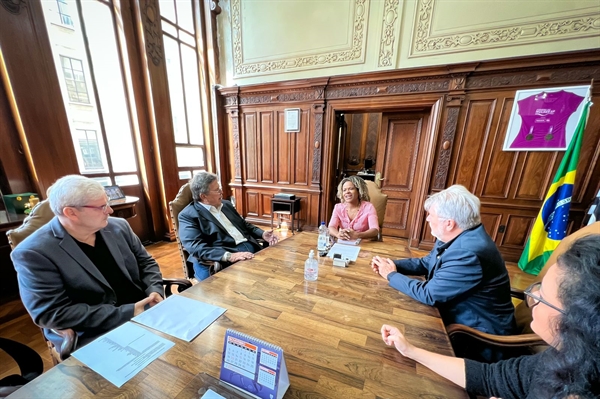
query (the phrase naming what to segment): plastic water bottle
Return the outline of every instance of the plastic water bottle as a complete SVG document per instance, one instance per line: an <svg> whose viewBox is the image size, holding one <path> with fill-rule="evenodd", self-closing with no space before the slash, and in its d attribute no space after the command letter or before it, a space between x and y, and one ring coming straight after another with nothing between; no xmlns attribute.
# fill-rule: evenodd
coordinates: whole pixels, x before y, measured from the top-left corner
<svg viewBox="0 0 600 399"><path fill-rule="evenodd" d="M305 280L309 281L313 281L317 280L318 276L318 262L314 255L314 250L310 250L309 257L305 262L304 275Z"/></svg>
<svg viewBox="0 0 600 399"><path fill-rule="evenodd" d="M329 239L329 231L326 225L325 226L325 222L321 222L321 224L318 230L319 232L317 248L318 251L320 256L324 256L327 252L328 251Z"/></svg>

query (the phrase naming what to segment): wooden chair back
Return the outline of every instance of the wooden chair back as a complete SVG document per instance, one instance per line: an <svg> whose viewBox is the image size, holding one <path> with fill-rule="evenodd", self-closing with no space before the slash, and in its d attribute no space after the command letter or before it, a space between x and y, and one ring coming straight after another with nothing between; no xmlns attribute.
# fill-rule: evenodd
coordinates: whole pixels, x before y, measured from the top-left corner
<svg viewBox="0 0 600 399"><path fill-rule="evenodd" d="M175 199L169 202L169 208L173 226L179 250L185 277L189 279L195 276L192 263L187 260L189 255L181 243L179 236L179 226L178 215L183 209L193 201L192 194L189 183L185 183L180 189Z"/></svg>
<svg viewBox="0 0 600 399"><path fill-rule="evenodd" d="M388 195L382 193L380 188L372 181L367 180L366 182L370 199L370 201L374 206L376 210L378 218L379 226L378 241L382 241L382 230L387 203Z"/></svg>
<svg viewBox="0 0 600 399"><path fill-rule="evenodd" d="M41 201L33 208L31 212L23 221L22 225L6 232L6 233L10 247L13 249L21 242L38 229L50 221L54 216L49 204L48 200Z"/></svg>

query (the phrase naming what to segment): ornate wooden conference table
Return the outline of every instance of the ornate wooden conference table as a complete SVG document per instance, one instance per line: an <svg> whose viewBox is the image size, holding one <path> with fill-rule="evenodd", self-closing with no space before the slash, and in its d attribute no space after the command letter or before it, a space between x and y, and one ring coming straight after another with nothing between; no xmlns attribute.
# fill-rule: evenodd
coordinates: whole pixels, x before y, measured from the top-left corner
<svg viewBox="0 0 600 399"><path fill-rule="evenodd" d="M319 280L307 283L303 276L303 268L310 249L316 247L317 233L302 232L258 253L253 260L242 262L226 269L185 291L182 295L226 308L226 312L190 343L161 333L156 333L175 342L174 346L119 389L72 357L47 372L13 394L10 398L79 398L100 397L199 398L198 389L204 385L207 377L219 377L225 331L232 328L282 347L291 384L285 398L467 398L465 391L397 352L395 348L386 346L381 339L380 328L384 323L398 326L413 344L441 354L454 355L438 311L434 308L423 305L389 287L387 281L373 273L369 265L372 256L381 255L396 258L407 253L402 241L387 237L381 242L362 242L358 260L347 268L334 267L330 258L319 258Z"/></svg>

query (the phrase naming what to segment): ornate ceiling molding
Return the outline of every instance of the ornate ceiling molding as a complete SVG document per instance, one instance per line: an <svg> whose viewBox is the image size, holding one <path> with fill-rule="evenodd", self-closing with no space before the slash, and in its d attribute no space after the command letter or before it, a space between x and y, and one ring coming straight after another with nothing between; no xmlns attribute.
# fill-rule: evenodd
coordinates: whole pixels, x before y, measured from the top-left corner
<svg viewBox="0 0 600 399"><path fill-rule="evenodd" d="M352 40L350 48L343 50L324 53L319 53L298 57L284 58L271 61L248 63L244 63L242 38L243 34L242 29L241 0L232 0L231 3L233 64L235 77L244 77L256 75L296 71L315 68L363 63L366 51L366 23L370 0L354 0L354 19L352 29Z"/></svg>
<svg viewBox="0 0 600 399"><path fill-rule="evenodd" d="M396 31L398 16L398 12L399 0L385 0L384 6L379 56L378 65L380 67L388 67L392 66L393 58L395 49L394 42L398 35Z"/></svg>
<svg viewBox="0 0 600 399"><path fill-rule="evenodd" d="M600 16L580 15L565 18L557 18L536 22L517 24L498 28L479 31L466 31L462 33L438 36L433 36L431 32L432 17L436 0L418 0L415 23L416 27L411 50L411 54L409 58L441 53L450 53L487 48L503 47L509 45L552 41L560 39L600 35Z"/></svg>

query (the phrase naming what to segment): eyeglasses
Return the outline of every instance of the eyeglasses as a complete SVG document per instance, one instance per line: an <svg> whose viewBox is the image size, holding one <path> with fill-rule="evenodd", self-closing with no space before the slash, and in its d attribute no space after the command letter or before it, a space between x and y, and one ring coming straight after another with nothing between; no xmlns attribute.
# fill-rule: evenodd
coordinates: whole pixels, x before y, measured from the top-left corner
<svg viewBox="0 0 600 399"><path fill-rule="evenodd" d="M527 288L524 292L526 297L525 302L528 308L532 308L539 304L540 302L554 309L563 314L567 314L563 310L543 299L539 293L542 282L536 282Z"/></svg>
<svg viewBox="0 0 600 399"><path fill-rule="evenodd" d="M94 209L100 210L104 213L106 213L108 208L110 208L110 204L108 203L104 204L106 205L98 206L84 205L79 207Z"/></svg>

